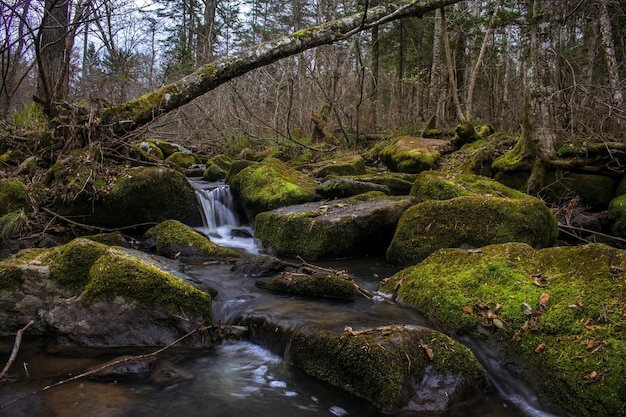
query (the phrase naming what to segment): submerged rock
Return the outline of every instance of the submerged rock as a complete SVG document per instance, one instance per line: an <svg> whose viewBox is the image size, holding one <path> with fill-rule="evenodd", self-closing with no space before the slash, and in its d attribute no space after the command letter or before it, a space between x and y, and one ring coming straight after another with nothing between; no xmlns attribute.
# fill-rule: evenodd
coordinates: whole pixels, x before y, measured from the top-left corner
<svg viewBox="0 0 626 417"><path fill-rule="evenodd" d="M558 236L557 222L554 216L542 201L533 197L520 199L488 197L477 195L471 195L445 200L431 200L420 203L406 210L398 223L398 227L387 251L387 260L392 263L402 265L410 265L421 261L438 249L456 247L475 248L494 243L523 242L535 247L544 247L552 245Z"/></svg>
<svg viewBox="0 0 626 417"><path fill-rule="evenodd" d="M408 410L416 412L441 413L459 403L477 399L489 385L483 369L467 347L436 331L416 326L390 326L356 331L348 327L344 333L321 330L303 330L295 334L291 343L290 358L294 364L308 373L369 401L382 410L390 413Z"/></svg>
<svg viewBox="0 0 626 417"><path fill-rule="evenodd" d="M626 377L624 362L626 355L626 334L623 328L626 306L624 287L626 280L626 251L599 244L571 247L559 247L536 250L526 244L510 243L483 247L478 250L441 249L417 265L404 269L381 283L381 291L390 294L400 302L427 314L437 325L456 334L484 338L502 363L514 365L539 394L556 406L558 415L598 416L626 416Z"/></svg>
<svg viewBox="0 0 626 417"><path fill-rule="evenodd" d="M332 298L347 300L354 300L357 293L357 286L351 278L329 273L319 273L307 274L286 272L267 281L257 281L257 286L276 292L305 296Z"/></svg>
<svg viewBox="0 0 626 417"><path fill-rule="evenodd" d="M370 254L380 254L385 251L390 241L397 222L404 210L416 202L408 198L391 197L379 192L371 192L351 198L289 206L258 214L255 220L255 234L262 242L264 246L270 248L279 256L300 256L309 260L340 257L363 256Z"/></svg>

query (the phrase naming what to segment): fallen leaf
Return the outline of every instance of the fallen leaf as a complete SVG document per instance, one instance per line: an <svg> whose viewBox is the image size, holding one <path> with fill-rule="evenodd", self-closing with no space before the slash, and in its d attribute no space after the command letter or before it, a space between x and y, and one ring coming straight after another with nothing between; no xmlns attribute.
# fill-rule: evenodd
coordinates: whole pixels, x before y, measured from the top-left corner
<svg viewBox="0 0 626 417"><path fill-rule="evenodd" d="M532 315L532 308L528 303L524 302L522 304L523 310L525 315L529 316Z"/></svg>
<svg viewBox="0 0 626 417"><path fill-rule="evenodd" d="M425 351L427 355L431 361L434 360L434 354L432 349L421 339L419 341L420 345Z"/></svg>
<svg viewBox="0 0 626 417"><path fill-rule="evenodd" d="M545 308L549 302L550 298L549 294L547 292L543 292L540 297L540 299L539 301L540 307Z"/></svg>
<svg viewBox="0 0 626 417"><path fill-rule="evenodd" d="M594 327L591 323L591 319L588 319L585 323L584 325L586 330L591 331L595 330L594 329Z"/></svg>
<svg viewBox="0 0 626 417"><path fill-rule="evenodd" d="M596 343L594 339L590 339L587 343L586 345L586 349L589 350L593 349L596 345Z"/></svg>
<svg viewBox="0 0 626 417"><path fill-rule="evenodd" d="M473 314L473 312L474 312L472 307L470 306L466 306L464 307L463 307L462 311L467 314Z"/></svg>
<svg viewBox="0 0 626 417"><path fill-rule="evenodd" d="M544 352L546 348L546 344L544 343L542 343L538 345L535 350L535 353L540 354Z"/></svg>
<svg viewBox="0 0 626 417"><path fill-rule="evenodd" d="M497 328L501 329L504 329L504 324L500 319L496 318L493 319L493 323Z"/></svg>

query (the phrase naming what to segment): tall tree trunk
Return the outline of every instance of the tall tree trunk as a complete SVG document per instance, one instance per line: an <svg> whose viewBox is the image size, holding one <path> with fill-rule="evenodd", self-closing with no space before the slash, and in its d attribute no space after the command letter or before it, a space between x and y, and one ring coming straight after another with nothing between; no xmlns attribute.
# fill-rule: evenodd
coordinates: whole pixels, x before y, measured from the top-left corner
<svg viewBox="0 0 626 417"><path fill-rule="evenodd" d="M452 55L444 9L441 9L441 30L444 43L446 58L446 65L448 74L450 89L457 115L458 120L461 122L465 121L465 117L460 102L457 85L456 76L452 59Z"/></svg>
<svg viewBox="0 0 626 417"><path fill-rule="evenodd" d="M428 12L461 1L459 0L431 0L408 3L403 2L386 4L370 9L363 19L364 13L360 13L296 32L242 51L236 55L218 60L202 67L193 73L174 83L164 86L158 90L121 105L112 107L104 111L100 120L100 124L116 134L121 134L146 124L158 117L187 103L224 83L249 71L312 48L345 39L359 32L397 19L409 17L420 17Z"/></svg>
<svg viewBox="0 0 626 417"><path fill-rule="evenodd" d="M531 192L537 192L544 186L543 181L547 163L554 157L557 138L557 105L554 94L556 90L555 83L555 40L551 16L551 9L555 5L549 0L532 0L532 14L530 28L530 60L526 75L527 81L527 91L523 129L523 147L526 155L534 155L535 159L527 189Z"/></svg>
<svg viewBox="0 0 626 417"><path fill-rule="evenodd" d="M602 35L602 39L605 55L606 63L608 71L609 84L612 92L612 104L621 109L623 109L624 101L624 93L621 88L618 66L612 32L612 26L608 9L607 0L599 0L600 18L600 26Z"/></svg>
<svg viewBox="0 0 626 417"><path fill-rule="evenodd" d="M45 0L43 16L36 47L38 55L38 70L37 97L41 101L45 112L50 114L52 103L65 100L69 90L69 71L65 66L70 52L67 47L69 23L69 0Z"/></svg>
<svg viewBox="0 0 626 417"><path fill-rule="evenodd" d="M466 116L467 120L472 121L474 116L473 111L473 106L474 92L480 69L483 62L488 43L494 28L497 16L502 0L497 0L489 25L486 31L478 58L472 72L467 94L466 107Z"/></svg>
<svg viewBox="0 0 626 417"><path fill-rule="evenodd" d="M442 104L440 100L441 92L441 74L440 72L442 67L441 52L441 37L442 31L441 16L442 10L438 8L435 13L435 19L433 31L433 50L430 77L429 90L428 108L432 113L429 120L426 124L425 129L431 129L437 127L437 121L442 117L443 113Z"/></svg>

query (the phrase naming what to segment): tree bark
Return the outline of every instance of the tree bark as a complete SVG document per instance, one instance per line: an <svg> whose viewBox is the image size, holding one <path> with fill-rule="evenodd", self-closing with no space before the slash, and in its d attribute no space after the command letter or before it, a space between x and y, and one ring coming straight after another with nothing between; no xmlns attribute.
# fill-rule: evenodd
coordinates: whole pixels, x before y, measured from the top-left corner
<svg viewBox="0 0 626 417"><path fill-rule="evenodd" d="M446 58L446 66L448 71L448 75L451 93L457 114L457 117L460 122L464 122L465 118L459 98L455 71L452 59L452 55L444 10L442 8L441 13L441 27L445 50Z"/></svg>
<svg viewBox="0 0 626 417"><path fill-rule="evenodd" d="M598 5L600 10L600 25L608 73L609 82L612 92L612 104L621 109L624 103L624 94L621 88L620 82L620 78L613 37L612 32L612 27L607 4L607 0L600 0Z"/></svg>
<svg viewBox="0 0 626 417"><path fill-rule="evenodd" d="M315 47L345 39L361 31L370 29L381 24L402 18L423 16L427 12L460 2L460 0L420 0L410 2L404 1L388 4L369 9L366 13L360 13L316 26L246 49L231 57L222 58L202 67L193 73L172 84L167 85L153 92L121 105L111 107L101 114L100 125L110 129L117 136L149 123L157 117L188 103L198 97L232 79L252 70Z"/></svg>

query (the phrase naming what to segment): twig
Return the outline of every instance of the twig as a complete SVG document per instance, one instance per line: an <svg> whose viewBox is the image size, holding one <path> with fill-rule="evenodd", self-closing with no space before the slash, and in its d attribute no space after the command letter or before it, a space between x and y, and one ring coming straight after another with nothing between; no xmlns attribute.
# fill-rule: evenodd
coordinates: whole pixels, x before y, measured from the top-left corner
<svg viewBox="0 0 626 417"><path fill-rule="evenodd" d="M4 404L0 404L0 410L6 408L6 407L37 393L44 392L51 389L97 373L108 368L131 361L134 361L144 359L155 356L170 348L196 333L206 331L214 326L210 326L198 325L195 329L182 336L169 344L151 353L127 357L111 362L109 362L99 367L57 382L30 393L14 399Z"/></svg>
<svg viewBox="0 0 626 417"><path fill-rule="evenodd" d="M157 224L154 222L149 222L131 225L118 228L107 228L89 225L77 222L70 219L66 217L62 216L47 208L41 206L41 210L60 219L69 224L89 230L104 232L115 232L128 229L145 226L151 226Z"/></svg>
<svg viewBox="0 0 626 417"><path fill-rule="evenodd" d="M28 328L34 324L34 320L30 320L24 327L17 331L13 348L10 356L5 366L0 373L0 381L2 381L15 360L17 356L20 347L23 334Z"/></svg>

